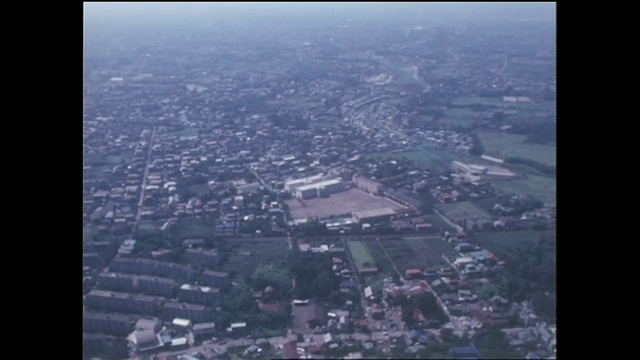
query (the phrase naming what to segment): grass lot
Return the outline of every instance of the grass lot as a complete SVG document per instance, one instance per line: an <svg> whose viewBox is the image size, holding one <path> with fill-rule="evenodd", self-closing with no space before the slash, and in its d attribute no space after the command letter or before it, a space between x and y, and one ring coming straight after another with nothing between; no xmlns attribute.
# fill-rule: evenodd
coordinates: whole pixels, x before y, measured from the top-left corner
<svg viewBox="0 0 640 360"><path fill-rule="evenodd" d="M494 205L498 203L503 201L507 201L510 197L510 195L503 195L499 196L494 196L479 200L474 203L477 206L483 209L488 212L492 210Z"/></svg>
<svg viewBox="0 0 640 360"><path fill-rule="evenodd" d="M527 175L524 179L504 180L490 180L493 187L498 190L508 193L512 193L520 195L524 195L533 197L545 202L554 203L556 200L556 179L543 176Z"/></svg>
<svg viewBox="0 0 640 360"><path fill-rule="evenodd" d="M450 169L450 164L451 160L447 154L439 150L428 147L423 147L425 148L412 151L401 152L397 153L387 152L374 153L370 157L382 157L400 159L407 159L413 162L418 167L425 170L440 171L446 171Z"/></svg>
<svg viewBox="0 0 640 360"><path fill-rule="evenodd" d="M516 231L494 232L481 232L474 235L484 248L493 253L499 258L507 259L511 250L527 242L536 242L542 239L551 239L554 243L556 239L555 231L551 230L547 230L543 231ZM555 253L547 255L549 256L548 261L555 263Z"/></svg>
<svg viewBox="0 0 640 360"><path fill-rule="evenodd" d="M508 156L515 157L527 158L547 165L554 166L556 158L556 151L555 147L538 144L525 143L526 136L522 135L507 134L496 132L480 132L479 137L487 155L494 156L504 159Z"/></svg>
<svg viewBox="0 0 640 360"><path fill-rule="evenodd" d="M179 241L190 238L211 238L215 232L215 227L212 221L196 218L181 218L176 225L171 228L170 232L172 240Z"/></svg>
<svg viewBox="0 0 640 360"><path fill-rule="evenodd" d="M448 219L456 223L470 219L480 219L489 220L492 216L484 210L470 202L465 201L463 202L440 204L436 205L437 209L443 213Z"/></svg>
<svg viewBox="0 0 640 360"><path fill-rule="evenodd" d="M348 241L347 245L355 263L355 268L359 271L363 268L371 266L376 266L375 260L369 250L367 243L363 241Z"/></svg>

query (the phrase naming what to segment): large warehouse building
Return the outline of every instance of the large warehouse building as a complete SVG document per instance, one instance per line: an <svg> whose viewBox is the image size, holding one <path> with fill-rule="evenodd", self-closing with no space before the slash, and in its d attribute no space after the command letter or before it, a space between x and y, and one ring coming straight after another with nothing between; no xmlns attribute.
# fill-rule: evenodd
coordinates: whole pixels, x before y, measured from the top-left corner
<svg viewBox="0 0 640 360"><path fill-rule="evenodd" d="M396 213L392 208L386 207L384 208L374 209L370 210L358 211L352 213L353 219L356 223L381 221L388 220Z"/></svg>

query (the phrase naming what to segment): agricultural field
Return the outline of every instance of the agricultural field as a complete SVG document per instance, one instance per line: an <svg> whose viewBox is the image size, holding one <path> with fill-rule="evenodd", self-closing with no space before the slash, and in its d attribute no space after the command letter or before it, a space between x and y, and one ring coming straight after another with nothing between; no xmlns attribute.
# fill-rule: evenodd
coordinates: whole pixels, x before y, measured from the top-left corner
<svg viewBox="0 0 640 360"><path fill-rule="evenodd" d="M389 259L385 254L383 249L373 237L362 241L367 247L375 262L376 267L378 268L378 272L376 275L363 277L361 279L363 287L370 286L373 288L374 292L382 291L383 287L383 279L386 277L392 276L395 272L393 265Z"/></svg>
<svg viewBox="0 0 640 360"><path fill-rule="evenodd" d="M424 262L421 268L428 267L436 267L447 264L443 260L442 255L446 256L449 258L456 257L460 255L450 244L439 238L430 238L426 239L416 238L405 238L404 240L413 250L413 251L421 256Z"/></svg>
<svg viewBox="0 0 640 360"><path fill-rule="evenodd" d="M477 206L467 201L462 202L450 203L436 205L437 209L446 217L453 222L457 223L465 221L468 219L479 219L490 220L491 216L489 213Z"/></svg>
<svg viewBox="0 0 640 360"><path fill-rule="evenodd" d="M449 244L438 237L404 237L406 238L388 239L384 239L380 241L400 272L403 273L408 269L415 268L424 269L430 267L439 267L447 264L441 256L444 255L448 257L455 257L460 254Z"/></svg>
<svg viewBox="0 0 640 360"><path fill-rule="evenodd" d="M496 132L482 132L478 134L481 142L485 149L485 155L493 156L504 159L509 156L530 159L546 165L555 166L556 158L556 151L555 147L540 144L526 143L526 136L522 135L508 134Z"/></svg>
<svg viewBox="0 0 640 360"><path fill-rule="evenodd" d="M515 231L493 232L482 232L474 234L475 239L480 243L482 247L493 253L499 258L506 258L511 250L525 243L532 243L544 239L555 242L556 238L555 230L545 230L543 231Z"/></svg>
<svg viewBox="0 0 640 360"><path fill-rule="evenodd" d="M348 247L354 262L355 267L359 271L364 268L371 267L375 267L376 263L368 247L367 242L363 241L347 241L347 247Z"/></svg>
<svg viewBox="0 0 640 360"><path fill-rule="evenodd" d="M404 273L407 269L424 266L420 258L408 244L401 238L393 238L389 239L382 239L380 240L384 248L387 252L400 272Z"/></svg>
<svg viewBox="0 0 640 360"><path fill-rule="evenodd" d="M277 263L285 260L289 248L286 239L280 238L272 239L248 240L245 239L239 240L230 240L231 249L227 260L223 266L224 270L235 274L234 281L239 282L244 282L246 277L252 275L256 268L261 264Z"/></svg>
<svg viewBox="0 0 640 360"><path fill-rule="evenodd" d="M380 273L383 277L390 276L395 272L393 265L389 259L384 252L383 248L380 246L376 240L372 238L364 241L378 268Z"/></svg>
<svg viewBox="0 0 640 360"><path fill-rule="evenodd" d="M490 182L495 189L508 193L510 193L532 197L548 203L555 203L556 199L556 182L555 178L528 174L524 179L503 179L490 180Z"/></svg>

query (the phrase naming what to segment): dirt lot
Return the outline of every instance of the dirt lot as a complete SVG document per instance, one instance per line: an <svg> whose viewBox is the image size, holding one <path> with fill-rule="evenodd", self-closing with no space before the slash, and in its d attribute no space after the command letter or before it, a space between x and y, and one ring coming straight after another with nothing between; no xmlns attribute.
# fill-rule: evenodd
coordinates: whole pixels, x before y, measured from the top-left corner
<svg viewBox="0 0 640 360"><path fill-rule="evenodd" d="M404 206L386 198L372 195L358 189L354 189L334 194L326 198L317 198L304 200L295 198L287 201L293 219L312 218L327 218L331 216L347 215L355 211L371 210L386 207L397 209L404 208Z"/></svg>

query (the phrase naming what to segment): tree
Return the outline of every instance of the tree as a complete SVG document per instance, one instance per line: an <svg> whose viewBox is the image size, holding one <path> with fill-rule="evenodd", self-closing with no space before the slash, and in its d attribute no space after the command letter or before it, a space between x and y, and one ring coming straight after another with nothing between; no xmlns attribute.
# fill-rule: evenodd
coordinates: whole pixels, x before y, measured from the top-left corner
<svg viewBox="0 0 640 360"><path fill-rule="evenodd" d="M251 278L251 282L254 289L259 290L263 289L268 286L271 286L275 288L277 293L282 294L288 294L291 292L292 284L292 276L286 269L272 264L261 264L255 270Z"/></svg>

